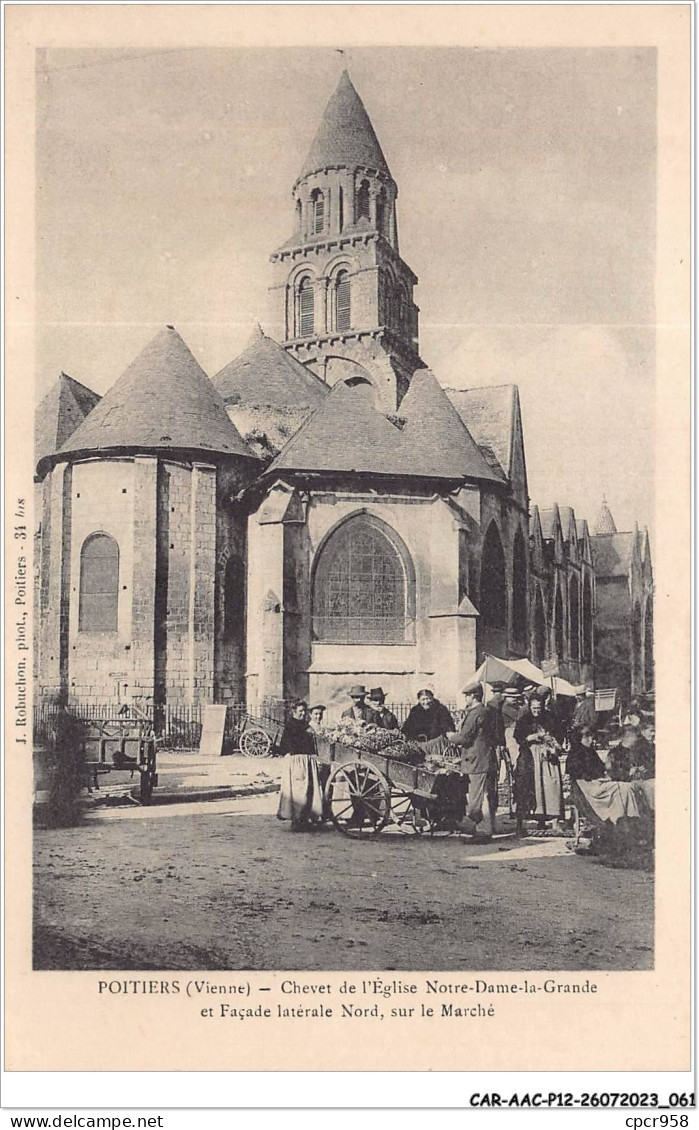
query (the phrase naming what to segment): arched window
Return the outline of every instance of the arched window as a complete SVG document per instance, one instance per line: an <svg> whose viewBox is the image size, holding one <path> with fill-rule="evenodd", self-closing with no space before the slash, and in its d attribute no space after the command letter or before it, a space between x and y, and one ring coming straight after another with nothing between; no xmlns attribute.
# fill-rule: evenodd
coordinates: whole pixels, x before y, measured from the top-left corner
<svg viewBox="0 0 699 1130"><path fill-rule="evenodd" d="M314 290L312 281L310 277L304 276L299 283L296 294L295 337L311 336L314 331Z"/></svg>
<svg viewBox="0 0 699 1130"><path fill-rule="evenodd" d="M533 628L533 639L534 661L538 666L547 657L546 638L546 623L543 602L540 589L537 585L534 607Z"/></svg>
<svg viewBox="0 0 699 1130"><path fill-rule="evenodd" d="M559 659L564 657L564 644L565 638L564 629L563 604L560 587L556 586L554 621L555 619L555 641L556 655Z"/></svg>
<svg viewBox="0 0 699 1130"><path fill-rule="evenodd" d="M495 522L491 522L484 541L481 565L480 592L480 615L485 627L507 628L507 592L505 558L499 533Z"/></svg>
<svg viewBox="0 0 699 1130"><path fill-rule="evenodd" d="M527 608L527 572L526 557L523 538L521 530L517 530L514 541L513 556L513 634L516 641L525 645L526 650L528 621Z"/></svg>
<svg viewBox="0 0 699 1130"><path fill-rule="evenodd" d="M574 575L571 579L569 591L570 638L570 652L571 658L576 659L580 658L580 611L579 588L577 577Z"/></svg>
<svg viewBox="0 0 699 1130"><path fill-rule="evenodd" d="M339 187L338 194L338 222L339 230L343 232L344 226L344 193L342 187Z"/></svg>
<svg viewBox="0 0 699 1130"><path fill-rule="evenodd" d="M592 588L589 576L584 580L583 591L583 659L592 660Z"/></svg>
<svg viewBox="0 0 699 1130"><path fill-rule="evenodd" d="M105 534L96 534L87 538L83 544L80 557L79 631L98 632L117 631L118 622L119 551L117 541Z"/></svg>
<svg viewBox="0 0 699 1130"><path fill-rule="evenodd" d="M312 229L312 234L323 234L325 223L325 203L323 194L318 188L312 192L311 197Z"/></svg>
<svg viewBox="0 0 699 1130"><path fill-rule="evenodd" d="M389 644L404 643L412 620L413 583L407 550L399 548L398 540L383 524L367 515L359 515L343 523L333 532L320 550L315 571L313 589L313 631L317 641L351 644L378 643Z"/></svg>
<svg viewBox="0 0 699 1130"><path fill-rule="evenodd" d="M339 331L349 330L351 326L351 285L349 272L343 269L338 272L334 281L334 328Z"/></svg>
<svg viewBox="0 0 699 1130"><path fill-rule="evenodd" d="M356 203L356 210L357 220L363 217L370 219L370 205L369 182L364 179L360 184L357 194Z"/></svg>
<svg viewBox="0 0 699 1130"><path fill-rule="evenodd" d="M297 227L299 231L301 231L302 225L302 204L301 200L296 200L296 211Z"/></svg>

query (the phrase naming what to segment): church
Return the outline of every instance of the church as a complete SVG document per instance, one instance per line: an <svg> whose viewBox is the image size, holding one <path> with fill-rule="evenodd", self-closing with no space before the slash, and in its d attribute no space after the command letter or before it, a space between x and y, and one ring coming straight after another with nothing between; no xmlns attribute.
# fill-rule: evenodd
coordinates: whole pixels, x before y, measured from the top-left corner
<svg viewBox="0 0 699 1130"><path fill-rule="evenodd" d="M256 327L244 352L210 379L173 326L162 328L102 398L64 373L38 407L36 429L35 679L38 697L66 696L75 703L110 704L139 700L155 705L245 702L252 714L265 703L302 697L327 704L331 718L345 702L349 684L382 685L391 701L408 702L425 684L450 703L486 654L558 660L560 673L576 682L594 679L597 593L593 536L568 507L530 508L519 394L516 385L446 390L420 355L416 276L400 253L398 232L397 187L362 101L345 71L326 109L292 192L291 236L271 254L271 322L284 328L279 342ZM643 658L638 669L644 686L653 661ZM653 607L647 584L643 607Z"/></svg>

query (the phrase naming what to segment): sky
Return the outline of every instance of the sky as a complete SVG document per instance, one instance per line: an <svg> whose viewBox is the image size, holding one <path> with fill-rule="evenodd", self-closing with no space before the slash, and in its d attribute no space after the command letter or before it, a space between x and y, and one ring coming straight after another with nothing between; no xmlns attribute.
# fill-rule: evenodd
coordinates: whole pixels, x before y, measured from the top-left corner
<svg viewBox="0 0 699 1130"><path fill-rule="evenodd" d="M269 256L295 229L291 189L344 64L364 102L398 187L400 253L419 277L420 354L446 388L515 383L520 387L530 495L542 508L558 501L593 522L605 494L619 529L653 524L654 486L656 51L645 48L474 49L361 48L339 53L325 48L191 49L170 50L50 50L37 56L37 396L42 397L62 370L103 394L161 326L174 323L210 377L242 351L257 320L268 330Z"/></svg>

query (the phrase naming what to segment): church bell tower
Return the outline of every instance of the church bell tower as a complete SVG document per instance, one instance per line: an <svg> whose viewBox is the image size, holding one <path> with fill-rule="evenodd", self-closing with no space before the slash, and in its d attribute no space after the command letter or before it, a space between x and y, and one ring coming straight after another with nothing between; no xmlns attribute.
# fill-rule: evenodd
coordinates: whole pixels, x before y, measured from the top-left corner
<svg viewBox="0 0 699 1130"><path fill-rule="evenodd" d="M345 70L326 108L302 170L292 189L296 224L294 234L270 257L276 274L271 290L275 323L281 326L285 349L327 383L368 381L377 389L377 407L388 413L396 411L416 369L425 366L418 354L418 310L412 294L418 279L399 255L396 203L398 190L364 106Z"/></svg>

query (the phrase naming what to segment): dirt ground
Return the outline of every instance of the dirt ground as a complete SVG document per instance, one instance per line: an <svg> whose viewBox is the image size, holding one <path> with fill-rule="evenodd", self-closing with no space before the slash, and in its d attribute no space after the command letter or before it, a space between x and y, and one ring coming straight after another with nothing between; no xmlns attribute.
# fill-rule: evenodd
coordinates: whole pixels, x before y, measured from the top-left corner
<svg viewBox="0 0 699 1130"><path fill-rule="evenodd" d="M154 808L110 808L91 813L81 828L37 829L35 855L35 969L532 970L643 970L653 966L653 880L646 872L610 869L567 851L563 840L498 838L481 846L453 837L432 839L384 833L377 839L355 842L330 829L292 835L288 825L275 820L276 795Z"/></svg>

